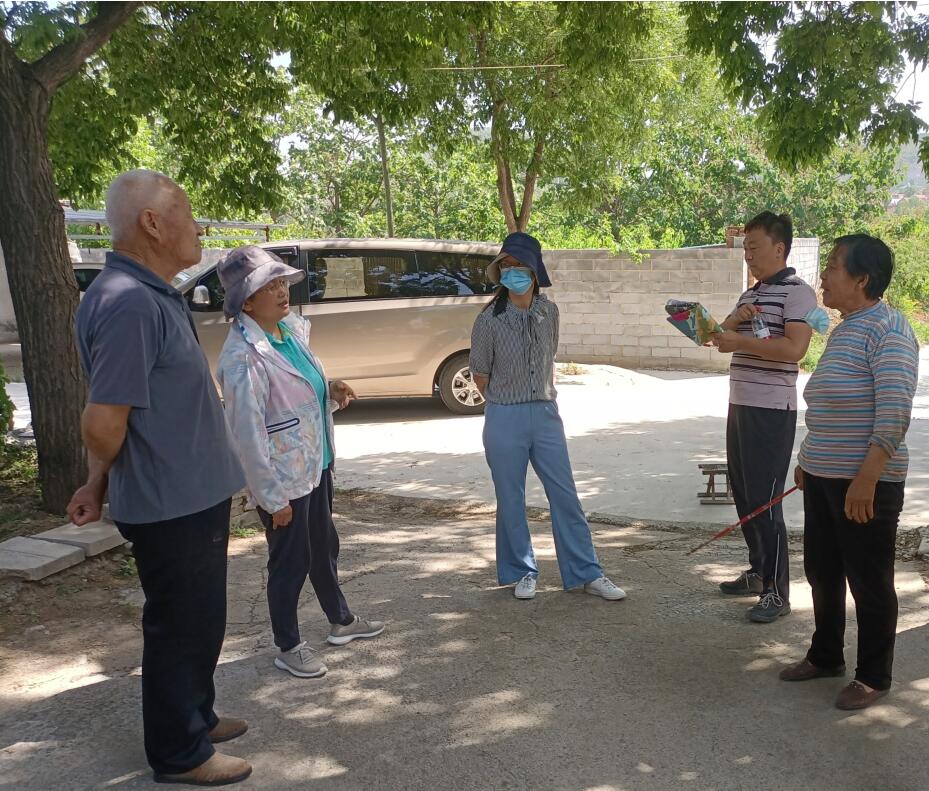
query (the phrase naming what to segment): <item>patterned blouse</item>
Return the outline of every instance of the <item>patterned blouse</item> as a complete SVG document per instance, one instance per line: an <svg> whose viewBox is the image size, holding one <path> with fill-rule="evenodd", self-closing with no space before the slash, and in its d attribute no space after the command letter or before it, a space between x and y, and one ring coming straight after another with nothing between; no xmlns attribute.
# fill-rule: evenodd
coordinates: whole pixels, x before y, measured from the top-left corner
<svg viewBox="0 0 929 791"><path fill-rule="evenodd" d="M535 401L554 401L557 395L554 385L554 360L558 345L559 329L559 312L556 304L537 294L528 310L517 309L508 299L504 311L495 317L491 306L479 314L472 329L470 367L472 374L490 377L485 393L487 401L497 404L514 404Z"/></svg>

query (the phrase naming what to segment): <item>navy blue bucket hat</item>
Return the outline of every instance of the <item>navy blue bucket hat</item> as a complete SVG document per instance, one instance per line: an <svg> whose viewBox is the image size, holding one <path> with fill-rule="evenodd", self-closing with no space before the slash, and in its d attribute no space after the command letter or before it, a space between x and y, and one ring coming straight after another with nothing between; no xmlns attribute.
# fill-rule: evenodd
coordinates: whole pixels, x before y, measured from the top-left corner
<svg viewBox="0 0 929 791"><path fill-rule="evenodd" d="M542 258L542 251L540 242L534 237L524 232L515 232L508 235L504 241L499 254L489 266L486 273L489 280L496 285L500 283L500 260L508 256L513 258L534 272L540 287L551 287L552 284Z"/></svg>

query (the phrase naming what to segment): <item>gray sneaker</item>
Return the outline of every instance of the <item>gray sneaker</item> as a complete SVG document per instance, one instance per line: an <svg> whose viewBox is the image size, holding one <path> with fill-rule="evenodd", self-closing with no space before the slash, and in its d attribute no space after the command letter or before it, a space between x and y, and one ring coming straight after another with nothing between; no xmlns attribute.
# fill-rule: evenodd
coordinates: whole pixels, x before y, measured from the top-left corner
<svg viewBox="0 0 929 791"><path fill-rule="evenodd" d="M759 600L753 607L748 610L748 616L749 620L759 623L770 623L791 612L789 602L784 601L782 597L772 591L762 595Z"/></svg>
<svg viewBox="0 0 929 791"><path fill-rule="evenodd" d="M332 624L327 640L331 645L343 645L359 638L371 638L381 634L385 628L385 623L378 621L368 621L355 616L354 621L346 626Z"/></svg>
<svg viewBox="0 0 929 791"><path fill-rule="evenodd" d="M763 581L760 575L748 571L744 571L735 580L722 582L719 586L720 591L724 594L738 596L747 596L760 595L764 592L763 587Z"/></svg>
<svg viewBox="0 0 929 791"><path fill-rule="evenodd" d="M318 657L315 651L303 642L294 648L286 652L282 651L274 661L274 665L280 669L285 670L295 676L302 678L314 678L323 676L327 671L327 667Z"/></svg>

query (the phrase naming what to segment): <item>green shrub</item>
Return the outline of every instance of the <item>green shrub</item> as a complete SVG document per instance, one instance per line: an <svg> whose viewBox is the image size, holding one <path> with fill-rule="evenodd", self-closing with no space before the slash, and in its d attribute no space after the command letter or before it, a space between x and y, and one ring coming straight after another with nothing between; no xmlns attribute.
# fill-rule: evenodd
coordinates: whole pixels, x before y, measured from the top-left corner
<svg viewBox="0 0 929 791"><path fill-rule="evenodd" d="M2 364L0 364L0 436L2 436L10 426L14 410L14 405L6 392L7 379Z"/></svg>
<svg viewBox="0 0 929 791"><path fill-rule="evenodd" d="M813 334L806 354L799 364L804 371L810 372L814 371L822 355L826 345L827 337L814 332Z"/></svg>

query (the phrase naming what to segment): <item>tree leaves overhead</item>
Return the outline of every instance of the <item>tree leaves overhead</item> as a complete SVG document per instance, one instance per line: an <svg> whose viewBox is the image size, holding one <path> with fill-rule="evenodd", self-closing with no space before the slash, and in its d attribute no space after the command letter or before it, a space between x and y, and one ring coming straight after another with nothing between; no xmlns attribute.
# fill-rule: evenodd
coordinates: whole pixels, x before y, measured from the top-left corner
<svg viewBox="0 0 929 791"><path fill-rule="evenodd" d="M120 29L100 55L87 63L79 76L66 84L55 98L50 128L50 148L60 192L77 201L91 202L101 195L103 174L134 165L130 145L140 117L159 116L161 138L174 154L179 181L199 191L205 202L199 209L216 214L249 213L273 207L281 201L274 116L284 109L289 83L268 62L280 47L273 3L165 3L147 9L136 20Z"/></svg>
<svg viewBox="0 0 929 791"><path fill-rule="evenodd" d="M823 159L841 139L858 139L881 146L916 140L924 124L916 117L917 106L898 97L897 85L909 61L921 70L929 56L929 18L917 12L916 2L809 2L805 3L703 2L683 4L689 27L688 43L695 51L716 56L725 85L744 107L755 109L765 134L765 147L769 156L782 166L795 167ZM923 156L924 169L929 158Z"/></svg>

